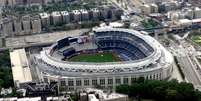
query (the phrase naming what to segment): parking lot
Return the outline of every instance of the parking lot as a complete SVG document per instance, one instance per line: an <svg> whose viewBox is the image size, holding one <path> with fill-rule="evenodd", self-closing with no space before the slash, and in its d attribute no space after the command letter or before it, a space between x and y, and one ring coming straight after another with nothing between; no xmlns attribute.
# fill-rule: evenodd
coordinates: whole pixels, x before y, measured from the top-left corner
<svg viewBox="0 0 201 101"><path fill-rule="evenodd" d="M77 36L85 32L89 31L89 29L81 29L77 30L67 31L56 32L50 33L38 34L26 36L22 36L10 38L6 38L6 47L9 48L16 48L27 47L40 45L44 45L51 44L55 42L59 39L63 38L67 36Z"/></svg>

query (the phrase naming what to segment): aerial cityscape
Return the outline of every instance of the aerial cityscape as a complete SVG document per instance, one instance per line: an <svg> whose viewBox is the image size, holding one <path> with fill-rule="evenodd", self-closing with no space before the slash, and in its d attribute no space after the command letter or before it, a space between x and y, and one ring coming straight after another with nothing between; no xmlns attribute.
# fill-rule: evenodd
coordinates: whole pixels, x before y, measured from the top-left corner
<svg viewBox="0 0 201 101"><path fill-rule="evenodd" d="M0 101L201 101L201 0L0 0Z"/></svg>

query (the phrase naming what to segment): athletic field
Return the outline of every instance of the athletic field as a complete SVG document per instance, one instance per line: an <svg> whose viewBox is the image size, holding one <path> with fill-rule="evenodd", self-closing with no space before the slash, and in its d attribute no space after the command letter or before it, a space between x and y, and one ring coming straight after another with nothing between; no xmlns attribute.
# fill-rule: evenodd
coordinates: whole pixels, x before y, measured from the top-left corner
<svg viewBox="0 0 201 101"><path fill-rule="evenodd" d="M80 54L69 59L69 61L78 62L112 62L121 61L121 60L118 56L117 54L110 52L102 52L104 53L100 53L86 54Z"/></svg>

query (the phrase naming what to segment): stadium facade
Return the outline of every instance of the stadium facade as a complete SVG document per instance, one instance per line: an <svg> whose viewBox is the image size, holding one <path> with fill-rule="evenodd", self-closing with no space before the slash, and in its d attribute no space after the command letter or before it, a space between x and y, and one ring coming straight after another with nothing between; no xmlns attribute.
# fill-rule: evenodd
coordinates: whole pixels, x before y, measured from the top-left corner
<svg viewBox="0 0 201 101"><path fill-rule="evenodd" d="M91 32L86 35L79 36L75 37L67 37L63 39L59 40L49 48L44 48L39 54L34 56L33 61L37 68L37 72L40 80L44 82L59 81L62 86L66 86L69 90L73 90L82 88L95 87L99 86L103 88L113 88L118 85L123 84L131 84L135 82L139 77L143 77L146 79L151 79L160 80L167 79L172 74L173 62L174 62L173 57L160 43L150 36L141 33L141 32L129 29L115 28L102 27L100 28L96 28ZM121 61L113 62L77 62L69 61L69 58L82 54L87 54L99 52L104 52L107 51L117 53Z"/></svg>

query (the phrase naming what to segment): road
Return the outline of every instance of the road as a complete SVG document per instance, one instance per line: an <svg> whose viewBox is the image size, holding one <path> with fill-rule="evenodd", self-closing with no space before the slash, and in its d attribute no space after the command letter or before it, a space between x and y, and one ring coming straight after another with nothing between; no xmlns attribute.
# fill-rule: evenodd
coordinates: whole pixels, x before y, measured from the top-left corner
<svg viewBox="0 0 201 101"><path fill-rule="evenodd" d="M120 3L116 2L116 0L108 0L108 2L109 2L118 8L119 8L125 12L127 12L127 10L123 7L122 6Z"/></svg>
<svg viewBox="0 0 201 101"><path fill-rule="evenodd" d="M183 71L187 80L191 83L195 85L201 85L201 83L199 77L197 75L195 70L193 69L196 67L192 62L188 56L183 56L185 57L178 57L178 60L180 65L183 69Z"/></svg>
<svg viewBox="0 0 201 101"><path fill-rule="evenodd" d="M181 42L181 45L180 45L176 43L171 43L172 50L171 48L171 50L174 55L175 57L176 55L179 65L180 65L183 72L185 76L185 79L188 80L186 81L191 83L195 86L197 86L201 85L201 83L200 74L199 76L197 69L196 71L197 66L195 61L191 61L194 59L191 58L191 54L188 54L191 53L192 51L190 52L190 50L188 50L188 47L185 42Z"/></svg>
<svg viewBox="0 0 201 101"><path fill-rule="evenodd" d="M188 60L188 61L187 65L188 63L190 67L187 66L185 66L189 68L187 68L187 72L191 72L193 74L189 74L192 76L190 76L193 82L194 82L193 84L197 86L200 85L201 85L201 80L199 72L197 69L199 65L197 63L195 59L195 55L193 55L197 52L196 51L193 46L184 40L183 40L179 43L181 43L182 47L184 50L186 56L186 60Z"/></svg>
<svg viewBox="0 0 201 101"><path fill-rule="evenodd" d="M107 1L113 4L117 7L121 9L127 14L129 14L131 12L136 12L137 11L138 12L139 7L142 5L142 4L143 3L138 0L123 0L123 2L121 3L119 3L115 0L109 0Z"/></svg>

